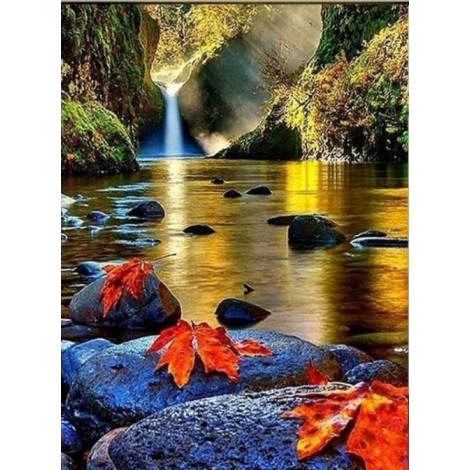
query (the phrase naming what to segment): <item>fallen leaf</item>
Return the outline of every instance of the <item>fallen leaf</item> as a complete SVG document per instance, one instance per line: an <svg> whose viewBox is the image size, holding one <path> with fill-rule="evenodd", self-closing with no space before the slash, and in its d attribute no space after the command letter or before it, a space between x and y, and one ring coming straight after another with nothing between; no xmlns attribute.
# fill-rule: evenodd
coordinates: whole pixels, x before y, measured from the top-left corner
<svg viewBox="0 0 470 470"><path fill-rule="evenodd" d="M307 384L312 385L324 385L331 381L326 376L316 369L313 363L311 362L310 361L307 367Z"/></svg>
<svg viewBox="0 0 470 470"><path fill-rule="evenodd" d="M168 365L168 372L172 375L176 385L181 388L187 384L195 364L196 354L200 359L204 367L205 373L216 372L223 373L232 381L236 382L238 378L240 356L265 356L272 355L271 351L266 347L253 340L244 340L238 343L233 342L223 327L212 328L206 323L195 325L180 319L177 325L163 330L149 348L146 353L162 352L157 364L156 370Z"/></svg>
<svg viewBox="0 0 470 470"><path fill-rule="evenodd" d="M120 265L109 265L102 267L107 274L102 288L101 295L103 310L103 319L107 316L111 310L119 301L124 293L128 293L137 300L141 299L144 282L146 277L153 273L153 264L142 261L139 258L135 258L130 261L124 263Z"/></svg>
<svg viewBox="0 0 470 470"><path fill-rule="evenodd" d="M346 451L359 456L364 462L366 470L407 470L408 463L408 387L398 387L375 380L371 385L360 383L346 390L324 391L311 394L314 399L302 403L290 411L283 413L283 418L295 418L304 420L298 432L299 437L296 448L298 459L303 460L316 454L326 447L332 439L339 436L344 432L349 432L346 442ZM349 427L349 422L354 424Z"/></svg>

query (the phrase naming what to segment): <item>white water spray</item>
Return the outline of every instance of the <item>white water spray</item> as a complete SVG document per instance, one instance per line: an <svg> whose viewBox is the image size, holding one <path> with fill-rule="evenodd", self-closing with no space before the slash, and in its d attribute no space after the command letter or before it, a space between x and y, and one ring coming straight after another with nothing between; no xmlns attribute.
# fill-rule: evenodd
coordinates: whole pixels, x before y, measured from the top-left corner
<svg viewBox="0 0 470 470"><path fill-rule="evenodd" d="M180 156L184 155L183 127L178 102L178 93L184 83L173 83L161 88L165 103L164 130L164 154L170 156Z"/></svg>

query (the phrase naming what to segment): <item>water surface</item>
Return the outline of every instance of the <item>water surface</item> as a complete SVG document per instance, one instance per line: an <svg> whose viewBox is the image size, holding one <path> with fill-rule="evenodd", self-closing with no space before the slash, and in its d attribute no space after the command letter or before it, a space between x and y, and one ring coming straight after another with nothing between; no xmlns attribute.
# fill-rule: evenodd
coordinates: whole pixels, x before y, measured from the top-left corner
<svg viewBox="0 0 470 470"><path fill-rule="evenodd" d="M288 247L287 228L268 225L265 221L272 216L293 213L322 213L335 220L344 234L350 236L367 229L378 229L390 232L390 236L408 236L408 178L406 165L367 164L323 164L309 161L289 162L265 162L227 161L194 159L162 159L144 163L137 174L102 177L78 177L62 180L62 192L69 195L82 194L87 199L71 206L69 214L83 218L86 222L78 228L62 228L69 238L62 246L62 269L72 268L82 261L117 262L136 256L151 261L171 252L177 255L161 261L157 273L181 301L185 319L217 325L213 312L217 304L225 297L245 299L271 310L273 314L256 328L270 329L304 338L317 344L343 343L356 345L376 356L405 362L395 348L407 347L408 309L408 249L386 248L355 249L347 243L328 249L300 250ZM157 199L166 208L166 217L160 222L135 223L124 215L137 203L146 199ZM62 317L68 316L66 306L71 295L84 285L77 275L65 270L62 277ZM272 196L244 196L238 199L224 199L222 193L232 188L243 192L256 184L267 184L274 191ZM102 209L112 217L96 232L90 231L85 215L92 209ZM214 235L198 237L182 234L184 228L195 223L207 223L217 231ZM218 175L227 181L224 185L213 185L209 181ZM243 283L249 283L255 290L245 297L243 293Z"/></svg>

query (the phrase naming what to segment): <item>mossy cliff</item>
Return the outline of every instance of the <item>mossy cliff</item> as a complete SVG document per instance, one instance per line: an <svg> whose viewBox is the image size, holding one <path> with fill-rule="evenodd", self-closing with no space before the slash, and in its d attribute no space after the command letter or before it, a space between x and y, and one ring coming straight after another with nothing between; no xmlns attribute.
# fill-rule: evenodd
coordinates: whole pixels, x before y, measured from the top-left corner
<svg viewBox="0 0 470 470"><path fill-rule="evenodd" d="M256 148L256 143L268 139L271 146L277 149L272 158L290 159L298 154L297 140L292 137L300 134L302 158L336 161L406 161L408 157L408 25L407 6L401 5L337 5L322 7L323 32L319 46L314 56L290 90L274 97L270 114L254 131L244 136L216 156L224 158L259 158L251 149ZM290 139L286 138L286 128L292 132Z"/></svg>
<svg viewBox="0 0 470 470"><path fill-rule="evenodd" d="M163 103L159 90L151 81L149 72L158 42L158 25L135 5L103 4L63 4L62 11L62 174L123 172L137 170L136 153L138 128L150 119L158 119L161 114Z"/></svg>

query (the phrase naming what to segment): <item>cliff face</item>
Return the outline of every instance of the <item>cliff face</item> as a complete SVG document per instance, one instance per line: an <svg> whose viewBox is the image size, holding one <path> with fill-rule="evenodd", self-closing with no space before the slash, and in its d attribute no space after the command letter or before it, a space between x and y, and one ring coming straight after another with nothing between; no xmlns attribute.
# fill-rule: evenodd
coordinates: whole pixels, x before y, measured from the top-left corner
<svg viewBox="0 0 470 470"><path fill-rule="evenodd" d="M286 128L300 135L302 158L337 161L406 161L408 157L408 28L407 7L402 5L334 5L325 7L322 12L323 32L317 51L296 82L288 92L274 98L271 111L267 118L255 131L242 137L230 147L217 156L231 158L235 154L241 159L239 149L249 149L263 136L265 140L268 134L273 146L278 149L272 159L288 159L297 154L297 141L285 139ZM245 152L243 158L257 158L256 154Z"/></svg>
<svg viewBox="0 0 470 470"><path fill-rule="evenodd" d="M134 4L62 4L62 39L62 170L63 174L131 171L137 169L136 150L138 127L147 119L158 119L163 105L159 90L151 83L149 71L151 66L150 57L154 55L158 39L158 27ZM83 131L80 139L68 139L74 129L87 130L88 135ZM125 158L115 158L114 152L126 151ZM97 145L101 138L107 145Z"/></svg>

